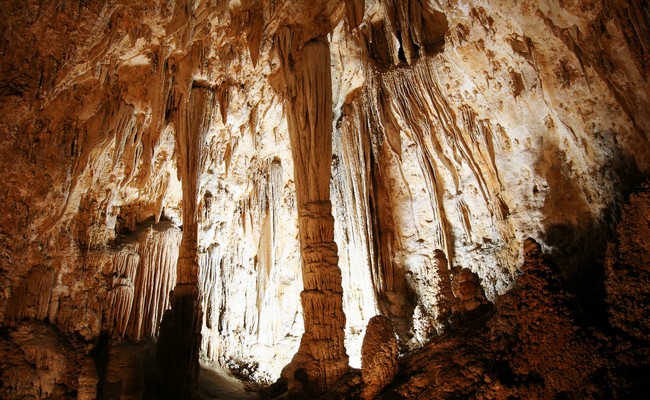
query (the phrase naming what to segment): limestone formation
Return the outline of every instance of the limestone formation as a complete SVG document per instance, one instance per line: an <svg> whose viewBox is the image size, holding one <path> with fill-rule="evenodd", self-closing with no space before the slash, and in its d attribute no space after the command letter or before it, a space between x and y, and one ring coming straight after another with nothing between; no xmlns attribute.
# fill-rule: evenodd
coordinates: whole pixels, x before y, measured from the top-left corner
<svg viewBox="0 0 650 400"><path fill-rule="evenodd" d="M138 227L136 231L128 234L114 255L105 274L108 281L108 290L104 312L103 328L115 337L127 338L136 342L145 339L156 337L163 312L169 305L169 293L176 283L176 266L178 257L181 232L171 224L165 221L152 225L146 224Z"/></svg>
<svg viewBox="0 0 650 400"><path fill-rule="evenodd" d="M366 329L362 347L362 369L361 374L364 387L361 397L368 400L372 399L386 386L391 383L398 371L398 362L399 352L397 340L392 326L389 320L385 317L377 315L371 318Z"/></svg>
<svg viewBox="0 0 650 400"><path fill-rule="evenodd" d="M178 173L181 179L183 195L183 230L176 272L177 283L171 295L171 309L166 311L164 316L160 316L161 325L156 360L157 368L158 396L162 398L198 399L199 355L201 340L202 303L199 288L198 236L198 192L200 157L203 142L213 114L213 93L205 88L191 83L192 87L188 92L186 87L173 88L181 93L174 92L172 101L179 101L185 97L189 97L189 101L178 104L176 112L171 115L176 124L175 129L179 146L178 163Z"/></svg>
<svg viewBox="0 0 650 400"><path fill-rule="evenodd" d="M8 320L18 322L24 319L32 319L43 320L47 317L55 278L55 271L42 265L35 265L29 272L20 285L16 289L13 295L8 312Z"/></svg>
<svg viewBox="0 0 650 400"><path fill-rule="evenodd" d="M632 194L628 204L624 207L617 231L618 235L617 240L608 247L605 269L605 287L609 321L615 331L615 357L625 372L619 376L613 374L614 384L614 393L615 397L636 396L643 396L644 387L630 383L625 377L642 373L643 366L650 365L650 325L647 319L647 313L649 302L647 289L650 282L650 245L647 240L650 226L650 184L645 182L638 193Z"/></svg>
<svg viewBox="0 0 650 400"><path fill-rule="evenodd" d="M79 376L77 400L90 400L97 399L97 392L99 380L95 361L90 357L83 361L83 362Z"/></svg>
<svg viewBox="0 0 650 400"><path fill-rule="evenodd" d="M454 301L454 293L452 287L451 274L449 268L448 261L444 253L440 250L434 250L434 270L438 278L436 305L437 306L436 315L436 321L438 325L438 329L441 333L448 325L451 314Z"/></svg>
<svg viewBox="0 0 650 400"><path fill-rule="evenodd" d="M0 336L0 348L4 356L0 362L0 378L4 384L0 388L0 397L8 399L19 398L70 398L77 389L79 372L78 355L73 343L54 328L48 324L36 321L23 321L9 334Z"/></svg>
<svg viewBox="0 0 650 400"><path fill-rule="evenodd" d="M456 298L451 307L452 314L451 319L452 324L457 326L488 313L492 307L492 303L487 300L479 279L477 275L468 268L463 268L459 273L454 276L452 288L453 293Z"/></svg>
<svg viewBox="0 0 650 400"><path fill-rule="evenodd" d="M151 396L159 389L168 397L197 397L198 354L258 386L278 380L292 395L359 396L363 332L371 317L381 314L390 320L405 358L400 374L380 395L433 398L594 398L633 397L648 390L640 377L647 371L647 331L641 312L647 285L644 266L643 194L636 194L626 212L624 203L650 174L650 10L642 0L218 0L108 0L0 1L0 348L1 398ZM454 304L450 276L463 278L467 298ZM451 330L445 325L452 315L469 317ZM159 343L157 382L152 341ZM457 273L465 265L476 275Z"/></svg>
<svg viewBox="0 0 650 400"><path fill-rule="evenodd" d="M341 273L338 263L337 245L334 241L334 220L331 213L330 182L332 138L331 133L332 107L329 45L326 37L319 37L305 44L299 54L292 51L296 38L290 28L285 28L278 33L277 38L283 71L283 79L286 89L289 129L291 140L299 218L299 226L304 290L300 293L305 329L297 355L283 373L289 380L289 390L294 392L293 383L297 379L300 387L294 391L321 393L336 382L348 370L348 358L344 345L345 315L343 311Z"/></svg>

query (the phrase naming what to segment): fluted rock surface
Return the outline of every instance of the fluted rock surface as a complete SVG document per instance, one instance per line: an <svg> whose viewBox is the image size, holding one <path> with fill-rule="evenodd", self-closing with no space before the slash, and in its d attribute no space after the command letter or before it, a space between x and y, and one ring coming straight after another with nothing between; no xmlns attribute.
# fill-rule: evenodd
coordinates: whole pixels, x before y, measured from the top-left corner
<svg viewBox="0 0 650 400"><path fill-rule="evenodd" d="M288 113L288 125L291 141L298 210L300 241L304 290L300 294L305 329L298 352L291 362L283 371L283 377L289 378L289 392L293 392L298 373L305 375L298 384L296 391L320 393L333 385L348 370L348 357L344 345L345 315L343 311L341 271L338 264L338 249L334 239L334 219L331 212L330 187L332 136L332 107L330 53L328 40L324 37L318 37L306 43L299 53L293 48L300 45L293 30L283 27L277 35Z"/></svg>
<svg viewBox="0 0 650 400"><path fill-rule="evenodd" d="M93 348L155 337L176 281L198 288L190 338L197 341L200 328L202 353L239 374L259 382L274 381L300 348L301 338L318 334L336 341L324 345L323 359L332 355L335 377L348 365L359 368L365 325L377 313L391 319L402 351L417 349L444 331L451 304L449 281L465 266L478 276L488 301L511 290L521 272L524 238L537 237L543 251L557 262L562 283L574 298L568 306L583 324L615 324L622 346L643 333L616 308L627 304L625 290L642 292L643 283L623 283L631 262L616 255L640 243L616 244L607 263L609 317L606 312L602 277L606 243L612 240L625 196L650 172L649 8L641 0L484 0L450 1L341 0L209 1L116 0L10 1L0 3L0 177L0 326L9 338L26 322L45 325L59 336L80 344L76 358L86 360ZM162 237L136 243L123 239L151 222L173 225ZM329 293L304 296L310 315L304 313L299 300L304 288L327 284ZM299 134L309 131L331 134L331 141L307 142ZM537 373L502 373L501 378L535 382ZM315 184L317 196L303 201L301 180ZM70 394L86 379L64 379L62 391ZM317 250L304 235L312 229L321 235ZM304 70L294 75L306 84L290 85L285 72ZM23 385L8 398L34 393L32 386ZM315 325L320 312L331 312L335 318ZM40 376L39 367L22 370Z"/></svg>

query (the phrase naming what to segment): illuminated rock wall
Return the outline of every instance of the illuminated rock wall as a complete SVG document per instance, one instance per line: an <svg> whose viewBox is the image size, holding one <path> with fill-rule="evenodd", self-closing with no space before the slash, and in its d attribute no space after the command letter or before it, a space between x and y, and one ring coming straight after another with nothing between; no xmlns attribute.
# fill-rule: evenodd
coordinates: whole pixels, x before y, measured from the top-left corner
<svg viewBox="0 0 650 400"><path fill-rule="evenodd" d="M135 341L157 335L170 290L177 282L194 284L201 290L191 307L202 310L202 352L228 368L257 381L274 381L297 352L306 328L299 294L313 282L304 275L305 246L299 221L304 213L296 171L328 194L334 226L327 224L328 262L341 268L335 313L345 314L344 343L336 358L360 368L363 333L370 318L379 313L391 319L402 351L420 346L443 331L450 306L449 281L464 267L477 274L490 301L507 292L521 270L523 238L535 237L559 266L568 289L578 296L578 312L591 319L588 307L599 294L596 280L625 197L650 171L649 11L643 2L631 0L316 1L90 1L2 2L0 53L0 168L4 185L0 198L0 325L14 331L26 320L38 320L85 343L95 343L103 334ZM329 68L331 98L313 109L296 105L296 87L287 83L285 71L299 66L300 56L316 37L329 49L329 56L306 62L323 73ZM331 131L332 152L319 141L297 148L293 131L315 129L303 113L313 113L332 121L319 121L319 132ZM152 223L170 225L166 234L155 234L137 245L123 241ZM341 318L324 338L340 344ZM309 150L319 171L297 160ZM291 43L281 43L283 29L292 32Z"/></svg>

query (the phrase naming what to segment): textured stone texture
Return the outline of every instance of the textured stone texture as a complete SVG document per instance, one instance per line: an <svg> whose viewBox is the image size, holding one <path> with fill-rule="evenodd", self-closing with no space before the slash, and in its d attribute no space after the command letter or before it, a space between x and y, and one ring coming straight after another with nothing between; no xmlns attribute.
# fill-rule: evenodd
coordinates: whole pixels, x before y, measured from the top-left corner
<svg viewBox="0 0 650 400"><path fill-rule="evenodd" d="M605 285L609 322L614 328L614 337L613 344L616 362L620 370L612 372L610 378L614 381L613 395L617 397L637 396L642 398L647 392L647 384L641 380L635 381L625 377L644 377L650 367L650 326L646 315L650 301L648 288L650 284L650 246L646 240L650 227L650 184L646 182L638 193L631 195L629 202L623 209L621 220L617 229L619 239L608 247L605 269Z"/></svg>
<svg viewBox="0 0 650 400"><path fill-rule="evenodd" d="M524 398L556 398L563 395L572 398L597 398L608 397L606 385L601 376L609 355L600 353L606 342L598 342L587 332L579 329L568 307L567 295L561 288L556 269L541 251L539 244L531 239L526 239L522 274L517 278L516 287L497 299L494 314L487 319L468 321L434 340L409 356L394 383L377 398L434 399L469 398L486 399Z"/></svg>
<svg viewBox="0 0 650 400"><path fill-rule="evenodd" d="M344 345L345 314L343 313L341 273L338 263L337 245L334 241L334 219L331 214L330 183L332 136L330 49L326 38L318 37L305 44L299 54L293 51L294 32L289 28L283 28L277 35L288 109L287 117L293 155L296 198L298 204L299 226L304 289L300 295L305 329L298 352L289 365L283 369L283 376L289 380L289 391L321 393L336 382L348 370L348 358ZM298 378L297 373L306 375Z"/></svg>
<svg viewBox="0 0 650 400"><path fill-rule="evenodd" d="M3 384L0 390L0 397L8 399L29 398L43 398L64 399L71 398L77 390L78 384L77 378L80 372L78 357L79 353L75 346L75 342L62 335L52 326L38 322L23 322L8 334L3 333L0 337L0 350L4 356L0 362L1 379Z"/></svg>
<svg viewBox="0 0 650 400"><path fill-rule="evenodd" d="M402 352L418 349L444 331L451 304L449 281L465 266L478 276L487 299L493 302L513 288L521 272L524 239L532 236L557 264L560 282L570 296L565 306L581 326L613 326L625 370L606 369L609 380L622 379L619 391L628 390L623 374L642 374L644 361L631 351L646 340L635 313L622 317L633 292L644 294L643 273L626 273L637 265L617 254L635 254L635 241L615 243L605 264L607 241L613 242L624 199L650 172L649 10L641 0L471 0L467 1L321 0L124 1L70 0L64 2L11 0L0 3L0 178L0 324L4 341L10 341L23 324L43 324L52 335L74 343L74 360L82 360L124 341L145 341L156 334L175 283L192 285L190 341L199 340L205 356L256 382L273 382L295 354L332 356L331 375L323 381L326 387L348 366L360 367L362 341L368 320L379 313L392 321ZM128 235L161 222L176 227L136 245ZM313 336L317 324L331 343L299 353L302 338ZM333 288L322 299L305 294L308 316L299 302L303 289L326 282ZM76 376L45 387L53 393L73 393L82 381ZM526 366L501 378L535 383L539 374ZM35 394L35 386L13 380L10 398ZM323 249L309 253L305 234L315 228ZM302 200L300 193L312 184L318 198ZM287 71L315 87L290 84ZM332 312L335 317L314 325L320 311ZM35 376L48 369L16 365ZM295 142L309 131L315 143ZM317 274L302 267L320 260ZM562 394L560 382L543 393ZM81 372L81 361L66 370ZM106 379L98 368L99 386ZM523 358L539 353L516 352Z"/></svg>
<svg viewBox="0 0 650 400"><path fill-rule="evenodd" d="M372 399L386 386L393 380L398 370L398 362L399 352L397 340L392 326L390 322L386 317L380 316L375 316L369 320L362 346L362 369L361 374L364 387L361 397L364 399Z"/></svg>
<svg viewBox="0 0 650 400"><path fill-rule="evenodd" d="M451 306L451 313L450 320L453 325L463 324L472 319L478 318L490 312L492 308L492 303L487 300L479 279L477 275L467 268L463 268L459 273L455 275L452 286L453 293L456 298L454 303Z"/></svg>

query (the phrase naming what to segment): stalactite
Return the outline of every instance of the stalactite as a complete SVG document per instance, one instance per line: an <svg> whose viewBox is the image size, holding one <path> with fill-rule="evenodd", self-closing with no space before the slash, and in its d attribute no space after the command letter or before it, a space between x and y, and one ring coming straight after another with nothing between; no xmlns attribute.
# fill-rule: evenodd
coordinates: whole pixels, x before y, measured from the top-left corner
<svg viewBox="0 0 650 400"><path fill-rule="evenodd" d="M357 28L363 19L365 8L365 0L345 0L346 6L346 16L348 24L351 28Z"/></svg>
<svg viewBox="0 0 650 400"><path fill-rule="evenodd" d="M286 88L287 114L292 150L298 207L304 290L301 294L305 328L300 348L293 360L283 371L283 376L289 379L289 390L322 392L340 378L348 370L348 359L344 345L345 316L342 307L341 271L338 266L337 246L334 240L334 221L331 213L330 184L332 149L332 100L329 44L324 36L306 43L300 53L295 52L291 28L286 27L277 32L276 41L279 49L283 76Z"/></svg>
<svg viewBox="0 0 650 400"><path fill-rule="evenodd" d="M159 226L148 229L140 244L140 266L135 278L135 292L132 312L126 336L136 341L142 338L155 337L158 333L158 329L164 311L169 305L169 293L176 283L175 269L178 258L181 232L168 222L162 222Z"/></svg>
<svg viewBox="0 0 650 400"><path fill-rule="evenodd" d="M507 293L522 268L517 262L523 236L537 236L554 257L578 260L584 255L597 262L560 262L564 278L578 269L581 285L600 288L601 231L613 231L624 196L650 169L648 8L643 0L469 0L461 3L436 0L329 0L100 2L1 1L0 47L0 273L0 397L57 398L79 397L114 397L91 391L97 373L70 354L101 350L103 340L148 342L165 319L160 348L161 398L194 390L199 324L203 321L204 349L210 358L259 382L275 378L297 349L303 325L308 328L289 377L318 391L334 382L360 337L365 319L378 312L391 320L403 351L424 343L444 328L449 311L449 272L468 265L480 277L456 274L473 291L480 282L486 290L454 305L459 312ZM545 353L492 353L477 360L459 346L451 359L467 364L480 397L524 397L535 390L553 397L584 397L571 390L544 391L561 380L578 382L594 368L609 376L620 361L627 368L644 353L635 346L646 339L643 322L644 256L620 259L632 244L622 239L610 249L606 280L612 334L602 346L620 350L609 367L570 363L571 378L539 373L564 362L547 362ZM442 358L430 362L410 384L413 396L472 396L459 390ZM153 228L120 250L121 238L150 217L180 225L164 234ZM545 299L526 292L512 306L497 334L523 317L522 307ZM534 342L558 309L550 303L523 333ZM23 349L14 339L23 334L21 326L49 326ZM70 359L70 374L60 375L53 360ZM119 381L114 373L110 385L132 384L138 375ZM74 343L44 340L57 335L69 336ZM83 364L87 382L73 376ZM553 346L553 339L539 342L544 352ZM475 345L490 345L489 336L480 336ZM336 150L331 161L330 126ZM303 287L304 315L297 300ZM291 163L290 133L296 166Z"/></svg>
<svg viewBox="0 0 650 400"><path fill-rule="evenodd" d="M378 15L368 19L368 25L362 28L362 40L369 58L375 61L378 67L382 69L388 69L395 66L410 65L417 61L420 57L437 50L444 44L444 35L448 29L446 17L440 10L440 6L429 1L425 2L417 0L379 0ZM348 21L355 20L351 17L358 18L360 6L351 1L347 1ZM350 22L351 26L356 26Z"/></svg>
<svg viewBox="0 0 650 400"><path fill-rule="evenodd" d="M134 297L134 282L140 258L138 254L128 247L115 254L114 260L115 270L111 279L111 288L109 291L107 299L107 316L105 320L109 332L114 333L120 337L124 337L128 324L132 309Z"/></svg>
<svg viewBox="0 0 650 400"><path fill-rule="evenodd" d="M104 310L104 329L116 337L137 341L158 336L159 325L163 313L169 304L169 294L176 282L176 264L178 259L181 231L166 220L158 224L141 226L129 236L127 241L112 257L109 275L109 289Z"/></svg>
<svg viewBox="0 0 650 400"><path fill-rule="evenodd" d="M376 272L379 265L378 227L375 215L376 193L372 175L372 169L374 165L370 148L370 135L366 127L360 99L356 97L344 110L339 126L333 133L334 153L334 161L332 169L332 206L336 225L335 238L339 251L339 263L342 273L344 308L347 322L345 343L350 359L350 365L357 367L360 362L361 334L370 317L378 313L376 295L384 292L383 281L384 277ZM374 291L364 288L374 287ZM376 276L378 282L372 282Z"/></svg>
<svg viewBox="0 0 650 400"><path fill-rule="evenodd" d="M237 166L243 175L245 186L221 186L221 180L209 184L210 200L203 196L203 202L212 204L200 222L200 232L210 232L205 236L213 239L201 242L207 249L201 251L199 259L205 316L204 321L202 351L207 357L240 376L259 381L275 380L281 369L290 361L298 346L303 324L298 297L302 287L299 254L297 215L291 180L292 170L283 166L292 162L271 156L265 159L254 157L246 160L247 169ZM253 135L247 135L247 142L234 149L235 163L242 163L241 154L247 154ZM212 153L212 157L223 157L223 153ZM233 192L238 193L237 201L233 201ZM279 106L276 117L281 118Z"/></svg>
<svg viewBox="0 0 650 400"><path fill-rule="evenodd" d="M219 293L218 281L220 273L219 263L220 257L220 247L217 245L212 247L207 251L200 254L199 259L201 291L203 295L202 309L204 310L204 320L206 329L212 329L217 324L218 312L217 302L221 293ZM208 343L203 347L207 347L206 351L209 355L211 352L209 347L213 338L204 336L204 340Z"/></svg>
<svg viewBox="0 0 650 400"><path fill-rule="evenodd" d="M32 268L19 287L12 295L12 298L8 312L8 321L15 323L24 319L32 319L43 320L48 316L48 312L50 305L50 300L54 286L56 273L53 269L43 265L37 265Z"/></svg>
<svg viewBox="0 0 650 400"><path fill-rule="evenodd" d="M368 74L365 88L344 109L340 125L340 132L335 135L340 164L334 171L345 171L344 176L337 176L337 180L345 183L348 178L352 181L351 187L345 196L352 204L344 207L347 220L341 230L352 230L349 240L357 240L355 236L364 237L368 259L358 263L370 265L370 279L372 283L376 305L381 313L390 318L403 346L413 337L414 294L407 280L408 267L399 259L399 254L406 250L401 231L404 222L399 222L408 211L394 203L394 192L401 192L401 188L395 186L395 177L391 176L396 165L401 179L406 179L400 165L402 152L399 134L391 114L384 112L384 104L380 100L384 95L381 88L381 77ZM412 203L414 199L408 184L405 189ZM357 233L355 226L363 227Z"/></svg>

